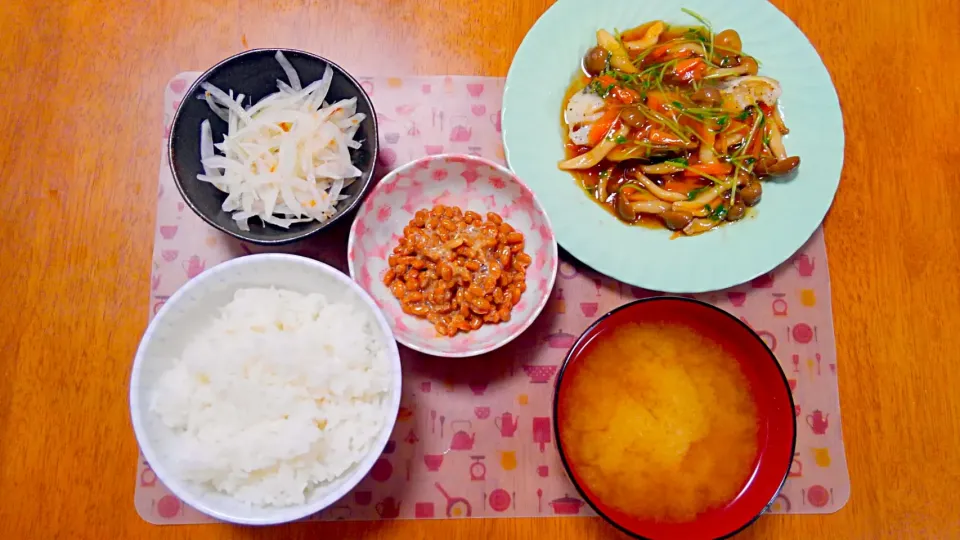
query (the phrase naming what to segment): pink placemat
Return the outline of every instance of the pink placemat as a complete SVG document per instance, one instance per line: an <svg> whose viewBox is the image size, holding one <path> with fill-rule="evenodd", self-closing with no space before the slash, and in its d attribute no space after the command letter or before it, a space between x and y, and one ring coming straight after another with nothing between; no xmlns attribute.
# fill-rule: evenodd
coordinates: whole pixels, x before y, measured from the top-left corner
<svg viewBox="0 0 960 540"><path fill-rule="evenodd" d="M566 477L555 446L551 424L551 402L556 373L572 341L596 318L622 303L654 294L597 274L564 254L550 302L534 326L509 346L485 357L454 361L427 357L401 347L404 378L402 407L391 441L368 477L337 505L311 518L318 520L354 520L593 515ZM771 513L833 513L847 502L850 488L841 434L836 357L826 254L822 234L819 230L803 249L776 271L735 289L697 296L736 314L757 330L777 355L788 375L797 406L798 436L795 458L785 489L770 508ZM478 77L359 78L378 110L381 138L379 175L404 161L443 152L471 153L503 162L499 120L503 79ZM235 240L207 226L186 207L173 183L164 147L159 171L158 214L152 273L151 317L174 291L203 270L231 258L264 250ZM161 484L141 454L136 477L135 505L142 518L157 525L214 522L181 502ZM345 270L347 221L318 238L277 250L317 258ZM170 81L164 93L165 138L177 104L198 73L182 73Z"/></svg>

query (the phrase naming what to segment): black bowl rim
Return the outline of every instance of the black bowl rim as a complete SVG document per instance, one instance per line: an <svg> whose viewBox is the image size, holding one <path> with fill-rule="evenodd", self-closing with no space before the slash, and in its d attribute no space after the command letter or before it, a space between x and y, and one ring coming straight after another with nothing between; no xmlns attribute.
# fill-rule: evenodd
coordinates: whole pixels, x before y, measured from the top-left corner
<svg viewBox="0 0 960 540"><path fill-rule="evenodd" d="M222 60L202 73L186 91L171 122L170 135L167 141L167 161L176 186L187 206L207 224L222 232L240 240L264 246L279 246L299 241L315 234L339 221L343 216L352 213L362 202L374 179L379 149L379 133L378 118L373 102L356 78L336 63L322 56L304 50L287 48L257 48L243 51ZM331 67L335 73L343 76L352 84L369 107L371 112L373 126L371 160L373 167L369 176L363 184L357 197L351 204L323 223L313 222L311 227L294 237L282 239L260 239L230 230L222 226L198 209L184 189L173 162L173 134L178 123L185 103L213 73L225 65L251 54L277 51L303 55L325 63Z"/></svg>
<svg viewBox="0 0 960 540"><path fill-rule="evenodd" d="M601 316L585 329L569 349L557 375L552 406L554 436L561 461L569 479L585 502L600 516L607 522L630 537L640 540L654 540L635 533L622 526L600 510L596 504L590 499L574 476L563 449L558 420L559 392L561 382L573 352L590 333L606 319L620 311L642 303L663 301L667 300L688 302L702 306L718 312L736 322L760 343L779 373L792 410L796 407L785 372L774 354L759 335L745 323L730 313L709 303L687 297L670 295L664 295L635 300L618 307ZM729 538L741 532L757 521L775 501L781 492L788 477L796 449L797 433L796 415L791 414L793 436L791 444L790 461L786 464L781 482L768 503L754 516L736 530L714 539L721 540Z"/></svg>

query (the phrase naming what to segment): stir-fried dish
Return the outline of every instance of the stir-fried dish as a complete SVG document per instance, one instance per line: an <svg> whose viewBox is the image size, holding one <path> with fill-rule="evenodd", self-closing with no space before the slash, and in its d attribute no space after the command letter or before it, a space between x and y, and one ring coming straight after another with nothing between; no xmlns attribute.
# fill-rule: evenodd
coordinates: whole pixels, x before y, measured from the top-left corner
<svg viewBox="0 0 960 540"><path fill-rule="evenodd" d="M782 139L789 132L777 107L782 88L776 80L758 75L759 65L755 58L743 52L739 34L730 28L715 34L708 21L684 9L700 23L696 26L671 26L659 19L622 32L597 31L597 46L588 51L582 61L583 74L576 77L564 100L563 120L567 138L568 158L558 166L575 174L587 194L627 223L656 224L689 235L703 233L726 221L738 221L761 200L763 179L788 174L799 166L800 158L788 155Z"/></svg>

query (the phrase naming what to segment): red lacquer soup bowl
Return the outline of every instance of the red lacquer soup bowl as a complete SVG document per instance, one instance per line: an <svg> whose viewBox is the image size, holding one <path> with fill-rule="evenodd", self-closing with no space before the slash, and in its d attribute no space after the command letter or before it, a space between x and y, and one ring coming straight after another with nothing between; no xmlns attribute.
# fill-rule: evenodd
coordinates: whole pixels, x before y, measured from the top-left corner
<svg viewBox="0 0 960 540"><path fill-rule="evenodd" d="M649 539L682 539L686 540L724 538L741 531L755 521L771 505L785 483L793 458L796 439L796 420L792 395L785 375L778 361L760 337L743 322L726 312L706 303L680 297L656 297L641 300L625 305L604 315L589 327L572 346L558 375L554 403L554 430L564 467L582 497L601 516L620 530L636 538ZM615 329L627 323L676 323L689 328L719 344L736 360L749 386L748 390L756 406L757 430L757 450L749 477L744 487L727 503L699 513L694 519L682 522L667 522L633 516L611 506L611 501L603 501L588 488L564 448L564 410L572 405L563 398L577 372L579 362L586 357L597 343ZM670 497L671 493L663 493L663 497Z"/></svg>

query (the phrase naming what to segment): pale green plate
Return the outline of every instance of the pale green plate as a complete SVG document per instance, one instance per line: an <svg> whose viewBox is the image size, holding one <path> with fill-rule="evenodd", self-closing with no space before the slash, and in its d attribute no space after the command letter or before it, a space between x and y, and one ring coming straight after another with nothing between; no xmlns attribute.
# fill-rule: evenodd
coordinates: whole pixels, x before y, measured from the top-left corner
<svg viewBox="0 0 960 540"><path fill-rule="evenodd" d="M691 293L722 289L751 280L785 262L814 233L830 207L840 180L844 148L843 123L837 95L826 69L812 45L787 17L765 0L741 0L722 2L706 0L560 0L537 21L518 49L507 78L502 115L504 145L509 166L531 187L551 218L559 244L584 263L609 276L632 285L656 291ZM789 154L801 156L800 172L790 180L765 183L763 199L752 218L718 228L700 236L671 239L671 232L624 225L584 195L571 175L556 168L564 155L560 117L562 97L586 50L595 44L596 29L625 29L656 18L679 24L697 24L680 10L686 7L706 17L717 31L731 27L740 33L745 51L759 58L762 74L779 80L784 92L779 104L791 133L784 139Z"/></svg>

